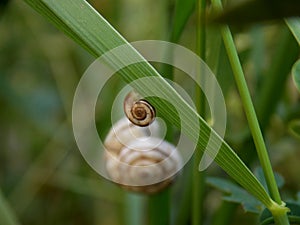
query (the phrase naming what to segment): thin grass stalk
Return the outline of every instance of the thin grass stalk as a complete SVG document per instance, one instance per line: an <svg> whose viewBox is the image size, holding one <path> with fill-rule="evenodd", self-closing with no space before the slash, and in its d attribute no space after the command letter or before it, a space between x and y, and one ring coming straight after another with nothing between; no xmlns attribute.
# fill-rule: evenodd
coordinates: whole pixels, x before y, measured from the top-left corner
<svg viewBox="0 0 300 225"><path fill-rule="evenodd" d="M221 31L223 38L225 46L233 71L235 78L245 111L246 115L249 125L257 150L260 161L262 165L270 193L273 198L278 204L282 203L277 186L272 168L267 151L260 128L251 98L250 93L248 89L244 74L234 43L232 35L228 26L222 26ZM220 0L213 0L214 4L216 8L222 9L221 2Z"/></svg>
<svg viewBox="0 0 300 225"><path fill-rule="evenodd" d="M175 211L174 223L171 224L180 225L184 225L188 223L191 217L191 213L192 207L190 203L191 203L192 195L192 183L193 175L192 171L194 162L190 161L185 167L181 178L182 189L180 195L181 196L180 201L178 204L178 209L179 210ZM177 203L176 199L175 202Z"/></svg>
<svg viewBox="0 0 300 225"><path fill-rule="evenodd" d="M149 196L149 201L148 205L149 209L149 218L148 216L149 225L166 225L170 224L170 194L171 190L172 189L168 188L163 191L150 197Z"/></svg>
<svg viewBox="0 0 300 225"><path fill-rule="evenodd" d="M269 124L270 118L279 102L281 98L286 80L290 72L290 68L297 59L299 52L299 47L293 37L287 29L283 27L280 37L276 43L278 43L274 52L272 60L270 64L271 65L267 72L264 80L262 84L258 94L259 98L256 105L257 111L257 115L259 120L260 126L263 132ZM233 217L235 212L238 205L233 203L227 202L222 202L222 204L214 215L214 219L211 225L229 225L231 220L227 218ZM255 147L250 136L250 131L248 136L246 136L242 144L242 148L244 153L249 153L245 159L245 164L251 164L254 158L255 152L250 151ZM258 71L259 75L262 71Z"/></svg>
<svg viewBox="0 0 300 225"><path fill-rule="evenodd" d="M260 161L263 169L266 180L266 182L272 198L278 203L276 204L283 205L281 199L272 168L262 134L258 121L247 85L240 61L239 60L238 56L230 30L228 26L222 26L221 31L226 49L233 71L238 88L246 114L251 132L254 140L258 155ZM289 224L285 209L277 211L273 211L272 213L277 224ZM222 10L222 4L220 0L213 0L213 4L216 9Z"/></svg>
<svg viewBox="0 0 300 225"><path fill-rule="evenodd" d="M193 195L192 199L193 203L192 212L192 225L200 225L204 223L204 217L203 219L204 211L204 204L205 182L205 171L199 171L199 164L203 154L199 148L197 147L194 154L193 175ZM204 62L206 59L206 33L205 18L206 0L197 0L197 31L196 48L196 52L202 59ZM205 100L205 96L198 85L196 85L195 92L195 102L198 113L205 119L205 113L206 107ZM205 80L201 78L201 70L199 75L198 73L198 79L205 82Z"/></svg>
<svg viewBox="0 0 300 225"><path fill-rule="evenodd" d="M136 194L129 192L130 193L125 193L125 197L124 214L124 218L126 225L138 225L145 224L146 212L146 197L138 194Z"/></svg>

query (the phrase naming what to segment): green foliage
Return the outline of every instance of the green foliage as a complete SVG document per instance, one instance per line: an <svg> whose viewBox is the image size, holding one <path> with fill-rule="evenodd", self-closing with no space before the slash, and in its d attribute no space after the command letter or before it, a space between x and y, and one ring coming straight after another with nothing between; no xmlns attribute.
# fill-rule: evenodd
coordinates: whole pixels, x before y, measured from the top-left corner
<svg viewBox="0 0 300 225"><path fill-rule="evenodd" d="M289 130L295 137L300 138L300 120L296 119L293 120L288 123Z"/></svg>
<svg viewBox="0 0 300 225"><path fill-rule="evenodd" d="M290 210L290 212L288 212L288 216L289 220L292 225L300 224L300 204L292 203L287 202L286 204L287 206ZM260 217L260 225L265 225L274 224L274 220L271 213L270 214L269 210L265 209L262 213Z"/></svg>
<svg viewBox="0 0 300 225"><path fill-rule="evenodd" d="M179 39L187 22L189 18L193 12L195 7L196 1L197 0L176 0L175 3L175 8L171 33L170 40L172 42L178 42Z"/></svg>
<svg viewBox="0 0 300 225"><path fill-rule="evenodd" d="M287 19L286 22L294 36L300 46L300 21L299 17L295 17L297 18Z"/></svg>
<svg viewBox="0 0 300 225"><path fill-rule="evenodd" d="M248 193L243 189L230 181L226 179L219 178L213 177L209 177L206 182L210 185L218 189L226 194L223 198L224 201L232 202L241 204L246 212L259 213L262 211L263 207L261 203L254 198Z"/></svg>
<svg viewBox="0 0 300 225"><path fill-rule="evenodd" d="M80 0L71 1L67 0L63 2L46 0L28 0L28 3L44 15L48 17L61 29L77 42L82 45L95 55L101 55L106 51L115 47L126 43L125 39L119 34L115 30L104 18L91 8L86 1ZM217 142L220 138L196 112L192 110L189 106L165 80L133 49L130 57L138 57L144 63L135 64L126 69L120 71L120 75L127 83L146 76L157 76L159 82L139 83L132 87L142 94L148 95L163 96L171 102L177 105L182 112L183 119L176 117L176 110L169 104L156 98L149 100L164 117L169 122L178 127L180 126L180 119L187 122L181 131L191 138L191 140L198 143L201 150L205 149L208 136ZM227 173L247 190L261 201L268 207L272 207L273 203L262 186L251 172L223 139L222 144L215 160ZM121 55L112 55L105 60L113 67L117 64L122 64L126 65L126 58ZM200 138L197 134L198 127L191 119L196 117L200 118L199 119L201 130ZM60 20L54 20L51 18L60 18Z"/></svg>
<svg viewBox="0 0 300 225"><path fill-rule="evenodd" d="M263 171L261 167L258 167L254 172L257 178L262 184L263 186L267 188L267 186L266 179L265 179ZM279 174L277 173L273 174L275 175L276 183L278 187L278 188L282 188L285 182L283 177Z"/></svg>
<svg viewBox="0 0 300 225"><path fill-rule="evenodd" d="M294 82L299 92L300 92L300 60L298 60L294 65L292 69L292 73Z"/></svg>
<svg viewBox="0 0 300 225"><path fill-rule="evenodd" d="M239 186L230 181L226 179L219 178L213 177L209 177L206 182L210 185L219 190L223 192L225 195L223 198L224 201L232 202L241 204L245 212L249 212L253 213L260 214L265 207L256 199ZM266 189L267 187L266 181L264 177L262 168L258 168L255 170L255 174L259 181L263 184ZM283 177L276 173L275 172L275 176L278 188L283 187L284 181Z"/></svg>
<svg viewBox="0 0 300 225"><path fill-rule="evenodd" d="M2 191L0 191L0 224L11 225L20 225L19 221L18 221L17 217L14 212L11 208L11 207L3 195Z"/></svg>
<svg viewBox="0 0 300 225"><path fill-rule="evenodd" d="M249 90L246 81L245 76L234 42L232 34L228 26L221 26L221 32L225 46L233 72L237 86L245 112L248 123L254 142L258 156L260 162L265 176L269 192L272 198L278 205L282 205L282 201L280 196L272 168L272 167L264 140L256 114ZM282 212L278 214L278 218L275 217L277 209L272 209L272 213L275 219L276 223L283 224L288 224L288 220L285 214L286 209L283 208L281 209L278 208L278 212ZM214 0L212 3L214 8L218 11L222 11L222 2L219 0Z"/></svg>
<svg viewBox="0 0 300 225"><path fill-rule="evenodd" d="M3 31L0 36L0 139L1 143L0 160L0 183L2 191L0 202L0 224L26 224L37 225L42 224L108 224L112 225L127 224L158 224L170 219L169 224L183 225L192 223L191 211L200 212L192 203L192 173L191 164L187 165L170 190L157 196L145 196L128 193L98 176L86 165L78 151L73 137L70 118L73 97L76 86L81 75L93 58L54 29L21 1L15 0L3 6L4 0L0 4L0 30ZM297 162L299 143L299 94L291 88L285 88L292 67L299 55L299 48L285 25L274 20L271 27L267 24L255 24L242 30L231 29L235 43L260 123L269 152L274 159L273 166L285 176L288 184L281 191L284 197L299 189L299 164L289 162L290 157ZM133 0L89 1L101 14L100 15L84 1L74 0L24 0L46 18L51 21L92 55L97 57L113 47L127 42L122 36L137 40L131 33L133 28L143 36L159 32L165 36L157 27L169 32L168 38L194 50L196 32L199 22L194 10L198 3L192 0L177 0L173 13L166 6L175 3L162 1L155 2L147 0L137 2ZM265 180L261 170L254 176L244 165L251 167L258 163L250 134L233 78L232 69L218 28L209 23L200 28L206 32L206 57L208 65L216 74L226 99L228 114L227 140L232 148L224 141L217 163L239 182L252 190L254 195L268 202ZM210 188L202 187L205 191L203 198L196 199L204 204L204 217L194 223L209 223L213 225L233 225L237 224L252 225L257 221L257 212L265 206L239 185L224 179L209 178L210 185L220 187L227 195L219 208L216 203L220 200L219 195L214 195ZM133 75L126 71L113 78L99 97L101 104L97 104L97 126L101 127L99 135L102 139L110 126L110 108L116 94L125 83L118 77L123 77L127 81L138 79L139 75L133 77L139 70L141 74L159 76L146 61L137 67L133 67ZM258 2L253 1L256 5L255 11L250 7L242 9L243 16L232 22L253 23L256 19L270 21L270 12L275 12L274 3L259 8ZM153 103L161 114L166 114L165 120L178 125L177 117L167 116L175 112L156 99ZM136 3L140 6L152 6L151 10L164 9L166 15L153 16L135 9ZM299 18L285 20L299 44ZM175 80L190 91L193 85L175 70ZM203 128L200 141L205 143L207 134L214 131L200 118ZM162 83L161 91L153 88L153 92L167 92L174 95L174 102L179 99L177 94L169 87ZM280 18L292 1L277 2L283 10L272 18ZM224 176L222 171L213 167L207 171L208 176ZM244 214L229 202L243 203L246 211L255 213ZM299 199L294 201L285 199L294 214L293 204L299 205ZM193 135L194 126L190 123L186 134ZM122 63L120 58L116 57L107 63ZM232 150L233 148L244 160L243 164ZM268 220L273 221L269 212L262 223ZM108 22L121 30L122 37ZM169 19L169 14L173 14L171 32ZM186 116L197 114L186 109ZM186 103L180 100L178 104L186 108ZM212 9L208 2L206 12ZM287 126L293 135L286 132ZM297 9L298 1L292 8ZM191 137L195 142L198 137ZM165 77L168 73L161 72Z"/></svg>

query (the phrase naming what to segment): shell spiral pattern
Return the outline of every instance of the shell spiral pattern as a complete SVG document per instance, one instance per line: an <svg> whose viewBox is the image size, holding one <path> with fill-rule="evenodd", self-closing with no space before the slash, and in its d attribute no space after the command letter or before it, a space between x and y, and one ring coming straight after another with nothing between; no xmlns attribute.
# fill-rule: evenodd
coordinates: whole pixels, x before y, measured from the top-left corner
<svg viewBox="0 0 300 225"><path fill-rule="evenodd" d="M140 99L140 97L136 92L132 91L125 97L124 104L124 110L127 117L132 123L138 126L144 127L149 125L154 121L156 113L154 107L144 99Z"/></svg>

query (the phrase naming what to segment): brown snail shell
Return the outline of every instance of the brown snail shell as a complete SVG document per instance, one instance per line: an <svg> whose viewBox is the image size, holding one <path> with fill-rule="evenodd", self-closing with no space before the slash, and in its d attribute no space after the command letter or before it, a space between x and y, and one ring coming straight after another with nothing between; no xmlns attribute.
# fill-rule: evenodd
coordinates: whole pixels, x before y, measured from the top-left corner
<svg viewBox="0 0 300 225"><path fill-rule="evenodd" d="M153 122L155 118L156 114L155 109L150 103L143 99L141 99L140 95L133 91L132 91L125 97L124 102L124 111L128 119L134 124L138 126L147 126Z"/></svg>

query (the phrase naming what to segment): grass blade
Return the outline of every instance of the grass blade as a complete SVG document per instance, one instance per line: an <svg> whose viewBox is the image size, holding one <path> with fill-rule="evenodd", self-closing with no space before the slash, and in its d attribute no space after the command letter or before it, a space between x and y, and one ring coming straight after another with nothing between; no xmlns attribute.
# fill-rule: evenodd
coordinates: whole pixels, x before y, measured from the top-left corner
<svg viewBox="0 0 300 225"><path fill-rule="evenodd" d="M200 225L204 223L204 203L206 186L205 181L206 175L205 171L198 171L198 166L203 156L203 152L197 147L194 154L193 179L193 190L192 201L193 205L192 218L192 225ZM206 9L206 0L197 0L197 18L196 53L206 62L206 28L205 24L206 16L205 17ZM205 94L197 84L195 90L195 99L197 111L199 115L206 119L206 107ZM207 82L203 76L202 70L197 76L197 78L201 83L201 79L203 83Z"/></svg>
<svg viewBox="0 0 300 225"><path fill-rule="evenodd" d="M195 8L195 6L196 0L176 0L175 11L174 16L173 27L171 32L170 41L173 42L178 42L179 39L186 24L188 20Z"/></svg>
<svg viewBox="0 0 300 225"><path fill-rule="evenodd" d="M267 184L268 184L268 189L272 197L277 204L283 206L282 208L273 209L269 211L271 211L277 224L289 224L289 222L286 213L290 210L284 207L285 203L282 202L277 185L275 179L268 153L266 147L256 114L248 88L245 78L244 74L237 52L236 48L234 44L233 38L228 26L222 26L221 29L222 35L226 49L228 54L235 78L236 82L241 98L244 108L246 116L248 121L249 127L253 137L257 151L259 159L265 175ZM221 0L214 0L213 5L217 10L222 11L222 5Z"/></svg>
<svg viewBox="0 0 300 225"><path fill-rule="evenodd" d="M177 43L179 40L186 24L189 18L193 12L195 8L195 6L196 0L176 0L175 5L175 12L174 12L172 28L170 33L169 40L170 42ZM171 80L173 80L173 68L171 65L165 64L162 67L161 72L163 76ZM168 56L172 56L172 54L171 49L167 49L166 54Z"/></svg>

